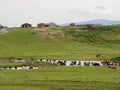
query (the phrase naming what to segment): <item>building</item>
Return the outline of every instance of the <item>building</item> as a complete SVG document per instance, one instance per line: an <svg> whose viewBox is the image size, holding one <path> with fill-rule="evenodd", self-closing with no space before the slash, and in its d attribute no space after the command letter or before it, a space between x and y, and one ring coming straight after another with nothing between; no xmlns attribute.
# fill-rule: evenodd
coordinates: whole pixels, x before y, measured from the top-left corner
<svg viewBox="0 0 120 90"><path fill-rule="evenodd" d="M24 23L24 25L23 23L21 27L24 28L31 28L32 26L32 25L28 23Z"/></svg>
<svg viewBox="0 0 120 90"><path fill-rule="evenodd" d="M53 22L51 22L47 24L51 27L56 27L57 25Z"/></svg>
<svg viewBox="0 0 120 90"><path fill-rule="evenodd" d="M49 27L49 25L44 23L40 23L36 26L39 28Z"/></svg>
<svg viewBox="0 0 120 90"><path fill-rule="evenodd" d="M38 23L37 27L39 28L50 27L56 27L57 25L55 23L51 22L49 23Z"/></svg>

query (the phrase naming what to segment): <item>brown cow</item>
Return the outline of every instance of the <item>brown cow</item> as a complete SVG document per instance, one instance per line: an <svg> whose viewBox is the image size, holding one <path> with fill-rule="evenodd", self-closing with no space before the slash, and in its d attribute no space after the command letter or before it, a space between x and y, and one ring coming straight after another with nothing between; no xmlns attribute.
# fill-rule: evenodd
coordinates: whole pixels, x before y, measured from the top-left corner
<svg viewBox="0 0 120 90"><path fill-rule="evenodd" d="M114 65L109 65L108 68L112 69L116 69L116 66Z"/></svg>
<svg viewBox="0 0 120 90"><path fill-rule="evenodd" d="M86 66L90 66L90 62L84 62L85 67Z"/></svg>

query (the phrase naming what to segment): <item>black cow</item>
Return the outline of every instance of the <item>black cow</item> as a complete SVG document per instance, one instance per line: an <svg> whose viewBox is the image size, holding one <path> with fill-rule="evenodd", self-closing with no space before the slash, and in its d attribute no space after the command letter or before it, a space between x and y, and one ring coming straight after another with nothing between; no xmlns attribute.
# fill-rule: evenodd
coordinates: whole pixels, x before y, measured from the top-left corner
<svg viewBox="0 0 120 90"><path fill-rule="evenodd" d="M81 62L79 61L78 65L81 65Z"/></svg>
<svg viewBox="0 0 120 90"><path fill-rule="evenodd" d="M98 63L94 63L93 61L92 66L100 66L100 64Z"/></svg>
<svg viewBox="0 0 120 90"><path fill-rule="evenodd" d="M76 65L76 61L71 61L70 65L73 66L71 65Z"/></svg>
<svg viewBox="0 0 120 90"><path fill-rule="evenodd" d="M58 60L57 65L66 65L66 61L59 61Z"/></svg>

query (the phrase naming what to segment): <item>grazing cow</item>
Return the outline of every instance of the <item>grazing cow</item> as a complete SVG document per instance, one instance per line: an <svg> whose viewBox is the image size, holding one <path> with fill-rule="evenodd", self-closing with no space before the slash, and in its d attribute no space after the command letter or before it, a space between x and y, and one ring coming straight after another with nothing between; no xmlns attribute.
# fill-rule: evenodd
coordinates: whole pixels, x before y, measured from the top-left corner
<svg viewBox="0 0 120 90"><path fill-rule="evenodd" d="M45 61L48 62L48 59Z"/></svg>
<svg viewBox="0 0 120 90"><path fill-rule="evenodd" d="M15 68L16 69L17 69L16 65Z"/></svg>
<svg viewBox="0 0 120 90"><path fill-rule="evenodd" d="M54 64L56 61L54 58L53 60Z"/></svg>
<svg viewBox="0 0 120 90"><path fill-rule="evenodd" d="M65 65L66 63L66 61L59 61L58 60L57 65Z"/></svg>
<svg viewBox="0 0 120 90"><path fill-rule="evenodd" d="M42 59L39 60L42 62Z"/></svg>
<svg viewBox="0 0 120 90"><path fill-rule="evenodd" d="M64 61L64 64L66 64L66 61Z"/></svg>
<svg viewBox="0 0 120 90"><path fill-rule="evenodd" d="M57 65L60 65L60 61L58 59Z"/></svg>
<svg viewBox="0 0 120 90"><path fill-rule="evenodd" d="M109 65L108 68L112 69L116 69L116 66L114 65Z"/></svg>
<svg viewBox="0 0 120 90"><path fill-rule="evenodd" d="M39 64L39 68L41 68L45 66L43 64Z"/></svg>
<svg viewBox="0 0 120 90"><path fill-rule="evenodd" d="M29 69L33 69L33 68L32 64L30 67L29 65Z"/></svg>
<svg viewBox="0 0 120 90"><path fill-rule="evenodd" d="M110 64L112 65L119 66L119 63L116 61L114 61Z"/></svg>
<svg viewBox="0 0 120 90"><path fill-rule="evenodd" d="M85 67L86 66L90 66L90 62L84 62Z"/></svg>
<svg viewBox="0 0 120 90"><path fill-rule="evenodd" d="M92 62L92 66L101 66L99 65L101 64L97 63Z"/></svg>
<svg viewBox="0 0 120 90"><path fill-rule="evenodd" d="M11 69L11 67L8 68Z"/></svg>
<svg viewBox="0 0 120 90"><path fill-rule="evenodd" d="M79 60L78 65L81 65L81 62Z"/></svg>
<svg viewBox="0 0 120 90"><path fill-rule="evenodd" d="M110 62L108 61L102 61L104 62L100 62L105 66L109 66L110 64Z"/></svg>
<svg viewBox="0 0 120 90"><path fill-rule="evenodd" d="M75 65L76 65L76 61L71 61L70 66Z"/></svg>

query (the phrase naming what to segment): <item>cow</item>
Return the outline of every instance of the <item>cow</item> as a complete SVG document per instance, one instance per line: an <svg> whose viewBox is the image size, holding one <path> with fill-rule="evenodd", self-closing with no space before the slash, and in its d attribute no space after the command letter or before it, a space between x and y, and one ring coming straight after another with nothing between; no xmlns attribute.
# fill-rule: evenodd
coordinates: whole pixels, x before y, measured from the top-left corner
<svg viewBox="0 0 120 90"><path fill-rule="evenodd" d="M45 67L44 66L41 62L39 65L39 68Z"/></svg>
<svg viewBox="0 0 120 90"><path fill-rule="evenodd" d="M108 68L112 69L116 69L116 66L114 65L109 65Z"/></svg>
<svg viewBox="0 0 120 90"><path fill-rule="evenodd" d="M40 62L42 62L42 59L40 59Z"/></svg>
<svg viewBox="0 0 120 90"><path fill-rule="evenodd" d="M66 65L66 61L59 61L58 60L57 65Z"/></svg>
<svg viewBox="0 0 120 90"><path fill-rule="evenodd" d="M76 65L76 61L71 61L70 66L72 66Z"/></svg>
<svg viewBox="0 0 120 90"><path fill-rule="evenodd" d="M15 66L15 69L17 69L17 66Z"/></svg>
<svg viewBox="0 0 120 90"><path fill-rule="evenodd" d="M84 62L85 67L86 66L90 66L90 62Z"/></svg>
<svg viewBox="0 0 120 90"><path fill-rule="evenodd" d="M81 62L79 60L78 65L81 65Z"/></svg>
<svg viewBox="0 0 120 90"><path fill-rule="evenodd" d="M110 65L110 61L105 61L101 62L103 64L101 65L108 66Z"/></svg>
<svg viewBox="0 0 120 90"><path fill-rule="evenodd" d="M92 62L92 66L101 66L99 65L101 64L97 63Z"/></svg>

